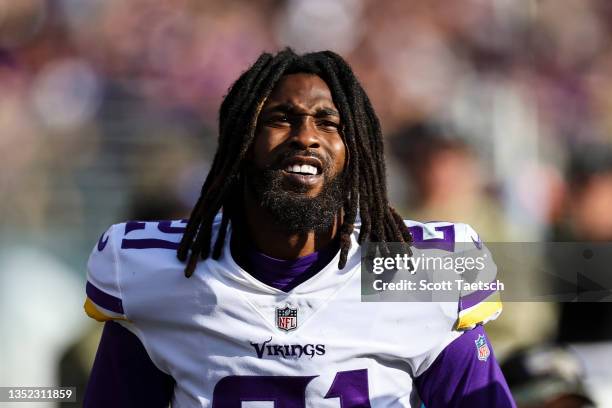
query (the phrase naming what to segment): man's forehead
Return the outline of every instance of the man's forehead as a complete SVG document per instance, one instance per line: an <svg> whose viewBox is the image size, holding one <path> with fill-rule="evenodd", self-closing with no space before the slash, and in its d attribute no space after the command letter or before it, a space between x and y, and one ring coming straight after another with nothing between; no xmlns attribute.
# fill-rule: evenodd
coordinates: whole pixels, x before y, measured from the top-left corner
<svg viewBox="0 0 612 408"><path fill-rule="evenodd" d="M324 103L326 102L333 107L333 101L330 88L324 80L315 74L301 73L284 75L276 85L267 99L265 105L275 104L285 104Z"/></svg>

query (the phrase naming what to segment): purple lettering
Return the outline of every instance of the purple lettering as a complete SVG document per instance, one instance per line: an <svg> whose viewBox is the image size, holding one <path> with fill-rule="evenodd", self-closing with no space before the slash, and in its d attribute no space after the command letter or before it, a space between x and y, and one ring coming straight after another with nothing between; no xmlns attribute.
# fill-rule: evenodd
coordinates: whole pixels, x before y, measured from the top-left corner
<svg viewBox="0 0 612 408"><path fill-rule="evenodd" d="M177 242L161 239L154 238L140 239L133 239L123 238L121 245L121 249L169 249L174 250L178 249L179 243ZM183 233L186 227L178 227L172 226L170 221L161 221L156 224L158 228L162 233L173 234ZM131 221L126 223L124 237L133 231L138 230L146 229L146 222Z"/></svg>

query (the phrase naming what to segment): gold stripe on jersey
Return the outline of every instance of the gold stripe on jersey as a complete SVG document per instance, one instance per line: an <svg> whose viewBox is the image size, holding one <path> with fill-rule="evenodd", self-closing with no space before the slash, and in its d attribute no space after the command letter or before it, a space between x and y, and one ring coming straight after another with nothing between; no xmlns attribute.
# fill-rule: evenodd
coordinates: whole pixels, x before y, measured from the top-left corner
<svg viewBox="0 0 612 408"><path fill-rule="evenodd" d="M460 312L458 320L456 324L456 330L467 330L471 329L478 324L485 323L490 320L494 319L501 313L503 306L498 292L496 292L487 297L486 299L470 308Z"/></svg>
<svg viewBox="0 0 612 408"><path fill-rule="evenodd" d="M118 315L111 315L111 312L106 312L108 311L103 312L101 307L97 306L89 297L87 297L84 304L84 308L87 315L92 318L100 322L104 322L112 320L127 320L123 315L116 314Z"/></svg>

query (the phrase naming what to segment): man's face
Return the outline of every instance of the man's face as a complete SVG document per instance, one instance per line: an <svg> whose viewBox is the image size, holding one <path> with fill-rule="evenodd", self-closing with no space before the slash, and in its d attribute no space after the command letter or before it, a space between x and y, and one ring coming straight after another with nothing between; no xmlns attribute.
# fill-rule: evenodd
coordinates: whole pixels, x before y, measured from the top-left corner
<svg viewBox="0 0 612 408"><path fill-rule="evenodd" d="M297 232L321 230L329 227L342 204L344 189L343 174L346 158L346 148L340 133L341 122L338 111L333 101L329 87L320 77L310 74L292 74L283 77L265 102L259 115L254 144L250 153L246 176L249 186L263 207L267 209L284 225Z"/></svg>

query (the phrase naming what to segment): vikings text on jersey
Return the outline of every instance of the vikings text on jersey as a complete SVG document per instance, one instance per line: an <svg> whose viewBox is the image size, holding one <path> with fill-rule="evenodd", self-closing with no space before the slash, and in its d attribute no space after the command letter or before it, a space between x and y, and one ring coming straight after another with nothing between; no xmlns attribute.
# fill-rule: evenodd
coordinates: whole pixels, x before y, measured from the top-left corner
<svg viewBox="0 0 612 408"><path fill-rule="evenodd" d="M339 271L337 250L312 259L319 264L308 278L288 290L281 285L267 284L260 274L274 262L264 259L250 264L258 273L248 273L234 257L230 245L224 245L224 251L219 261L209 258L199 263L192 279L185 279L182 265L175 253L185 225L183 221L157 222L129 222L112 226L94 248L89 261L85 310L90 317L107 323L87 391L86 407L129 405L129 401L149 401L146 406L201 407L229 408L294 407L350 408L365 407L514 406L482 326L502 312L498 294L493 291L476 291L460 298L458 302L416 302L370 303L361 301L360 248L356 240L360 227L356 225L347 266ZM467 224L421 223L407 221L416 243L435 238L479 244L478 236ZM108 386L123 389L115 396L103 395ZM141 387L128 385L132 381L141 381ZM226 244L232 239L229 228Z"/></svg>

